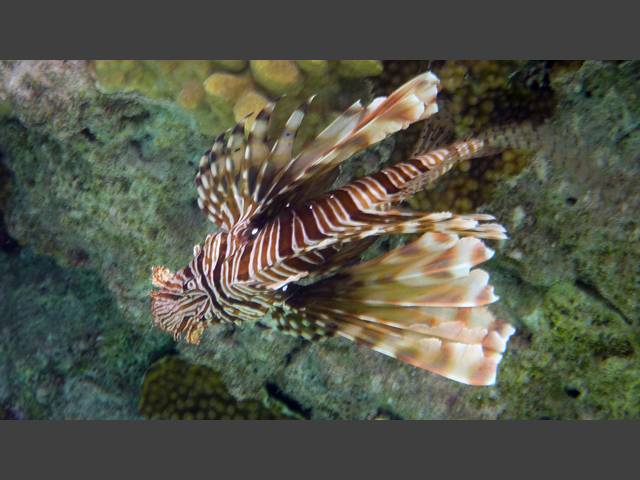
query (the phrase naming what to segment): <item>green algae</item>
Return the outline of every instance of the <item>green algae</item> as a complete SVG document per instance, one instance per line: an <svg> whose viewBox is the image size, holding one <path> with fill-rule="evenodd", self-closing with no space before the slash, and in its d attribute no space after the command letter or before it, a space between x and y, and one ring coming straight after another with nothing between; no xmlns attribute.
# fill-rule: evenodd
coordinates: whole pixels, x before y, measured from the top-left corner
<svg viewBox="0 0 640 480"><path fill-rule="evenodd" d="M548 289L540 305L523 318L523 324L507 354L500 372L495 395L504 408L500 418L542 418L575 419L638 418L640 411L640 330L581 287L567 283L560 283Z"/></svg>
<svg viewBox="0 0 640 480"><path fill-rule="evenodd" d="M184 83L191 80L200 80L206 77L214 71L216 65L210 61L146 61L124 60L97 60L95 64L96 77L103 88L110 92L137 91L151 98L160 99L171 99Z"/></svg>
<svg viewBox="0 0 640 480"><path fill-rule="evenodd" d="M5 117L10 117L12 112L11 105L7 102L0 100L0 118Z"/></svg>

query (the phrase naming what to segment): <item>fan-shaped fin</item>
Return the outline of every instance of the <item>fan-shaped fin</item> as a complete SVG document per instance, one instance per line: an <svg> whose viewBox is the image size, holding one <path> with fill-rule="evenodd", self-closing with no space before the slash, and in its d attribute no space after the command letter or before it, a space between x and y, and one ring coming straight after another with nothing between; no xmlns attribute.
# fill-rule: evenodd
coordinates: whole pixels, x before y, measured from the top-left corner
<svg viewBox="0 0 640 480"><path fill-rule="evenodd" d="M328 180L333 178L332 174L341 163L356 153L415 122L425 119L438 111L436 100L439 81L431 72L426 72L411 80L387 97L376 98L366 109L357 102L331 124L309 145L282 170L274 178L259 208L261 213L277 211L279 206L289 203L299 203L322 193L330 186Z"/></svg>
<svg viewBox="0 0 640 480"><path fill-rule="evenodd" d="M488 285L489 275L484 271L473 267L491 258L493 253L480 239L472 237L461 238L453 233L437 233L429 232L405 246L382 256L340 271L337 275L295 292L288 302L300 311L300 316L333 327L336 334L413 365L461 382L474 385L489 385L495 382L497 368L509 338L515 332L512 326L494 318L486 305L497 300L492 287Z"/></svg>

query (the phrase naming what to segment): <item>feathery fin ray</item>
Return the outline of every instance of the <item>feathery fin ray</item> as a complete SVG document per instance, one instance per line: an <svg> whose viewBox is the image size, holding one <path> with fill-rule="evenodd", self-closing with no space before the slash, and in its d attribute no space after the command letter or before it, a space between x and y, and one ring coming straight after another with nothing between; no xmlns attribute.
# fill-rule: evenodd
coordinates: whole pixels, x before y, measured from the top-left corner
<svg viewBox="0 0 640 480"><path fill-rule="evenodd" d="M408 363L460 382L475 385L490 385L495 382L497 369L509 338L516 331L507 323L496 319L485 306L497 300L485 271L472 267L491 258L494 252L473 236L460 238L457 234L428 232L413 242L382 256L343 270L337 275L315 285L311 293L301 291L289 301L308 317L334 326L336 334Z"/></svg>
<svg viewBox="0 0 640 480"><path fill-rule="evenodd" d="M190 265L174 274L162 266L153 270L152 312L157 326L196 344L209 322L259 321L270 310L279 329L313 340L334 335L345 337L415 366L473 386L495 383L497 365L514 330L510 324L495 319L487 306L498 299L485 271L476 267L494 256L482 239L505 239L506 230L487 214L458 215L448 212L433 213L413 212L399 208L399 203L430 184L458 163L514 144L527 146L535 135L513 131L493 132L465 141L451 142L447 129L424 136L413 157L327 193L341 163L357 152L437 112L438 79L429 71L411 80L387 97L376 98L366 107L357 101L295 156L292 151L295 138L312 98L291 114L281 134L272 143L267 136L275 102L261 109L247 134L244 121L220 135L201 159L195 181L200 209L220 230L195 249ZM416 233L422 236L407 245L367 262L354 262L379 235ZM307 287L295 283L316 281Z"/></svg>

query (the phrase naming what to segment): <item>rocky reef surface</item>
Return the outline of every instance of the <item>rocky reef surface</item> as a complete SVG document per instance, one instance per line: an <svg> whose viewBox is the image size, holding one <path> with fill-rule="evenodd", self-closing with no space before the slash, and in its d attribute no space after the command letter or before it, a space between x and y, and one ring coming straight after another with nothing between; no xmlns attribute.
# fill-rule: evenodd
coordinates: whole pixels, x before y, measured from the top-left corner
<svg viewBox="0 0 640 480"><path fill-rule="evenodd" d="M316 345L253 326L209 328L200 346L176 345L164 334L152 329L149 309L150 267L160 263L176 269L188 262L194 244L202 240L209 228L197 208L193 183L195 163L211 141L197 116L172 99L107 89L96 83L96 69L88 62L0 62L0 208L3 218L0 260L0 416L7 418L137 418L144 372L158 359L171 353L214 370L237 402L265 399L278 402L302 418L638 418L640 414L640 310L638 297L640 254L640 191L637 180L640 168L640 63L587 62L552 79L558 101L549 132L567 132L564 149L539 149L522 171L502 181L481 209L495 214L512 235L488 266L502 300L495 309L517 326L494 387L478 388L456 384L336 338ZM350 167L375 166L389 159L394 147L393 139L359 157ZM230 72L250 69L254 78L274 92L278 74L271 77L263 64L226 65ZM231 120L229 113L219 112L206 128L222 130ZM311 63L297 63L304 76L323 66ZM345 63L340 67L346 77L358 69ZM220 76L209 82L209 89L221 89ZM370 75L380 74L379 64L372 63Z"/></svg>

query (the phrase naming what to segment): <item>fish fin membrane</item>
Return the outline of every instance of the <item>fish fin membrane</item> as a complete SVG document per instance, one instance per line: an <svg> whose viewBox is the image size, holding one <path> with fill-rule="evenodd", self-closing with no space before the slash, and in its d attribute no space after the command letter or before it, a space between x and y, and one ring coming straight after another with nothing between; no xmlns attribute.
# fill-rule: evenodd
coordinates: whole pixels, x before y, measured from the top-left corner
<svg viewBox="0 0 640 480"><path fill-rule="evenodd" d="M495 383L497 370L509 338L515 331L512 325L494 317L487 306L498 299L488 282L489 276L485 271L474 267L492 257L493 251L484 245L483 241L474 237L462 237L449 233L429 232L405 246L375 259L350 267L333 277L300 290L290 301L307 319L312 319L316 324L333 326L333 334L343 337L414 366L468 385L490 385Z"/></svg>

